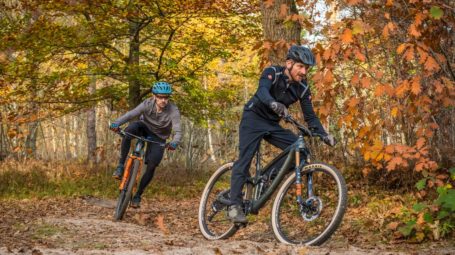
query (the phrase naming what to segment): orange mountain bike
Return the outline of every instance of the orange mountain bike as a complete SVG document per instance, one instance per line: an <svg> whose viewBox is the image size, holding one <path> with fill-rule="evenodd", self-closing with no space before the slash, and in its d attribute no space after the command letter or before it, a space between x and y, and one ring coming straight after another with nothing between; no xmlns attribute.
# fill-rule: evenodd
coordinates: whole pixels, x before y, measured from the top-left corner
<svg viewBox="0 0 455 255"><path fill-rule="evenodd" d="M156 143L164 147L165 143L158 142L142 137L137 136L133 134L120 130L119 133L122 136L128 136L134 138L137 140L133 151L128 157L125 164L124 173L120 183L119 188L120 193L118 198L116 207L114 215L115 220L122 220L122 219L131 200L133 195L137 188L137 184L140 178L141 174L140 174L143 164L144 153L145 143L147 142L152 143Z"/></svg>

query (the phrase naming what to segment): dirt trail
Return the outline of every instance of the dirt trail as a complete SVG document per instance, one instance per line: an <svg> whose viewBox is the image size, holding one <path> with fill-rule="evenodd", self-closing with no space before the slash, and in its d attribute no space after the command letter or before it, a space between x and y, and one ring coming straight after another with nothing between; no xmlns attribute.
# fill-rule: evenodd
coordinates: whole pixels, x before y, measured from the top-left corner
<svg viewBox="0 0 455 255"><path fill-rule="evenodd" d="M335 254L455 254L455 250L445 245L435 244L424 248L420 246L398 245L400 246L351 245L341 229L328 243L321 247L288 246L279 243L275 240L267 222L258 221L241 230L232 239L220 241L206 241L199 232L196 218L198 201L194 199L183 201L175 201L145 200L141 209L130 210L122 223L111 220L115 201L88 197L84 198L7 201L0 201L0 254L187 254Z"/></svg>

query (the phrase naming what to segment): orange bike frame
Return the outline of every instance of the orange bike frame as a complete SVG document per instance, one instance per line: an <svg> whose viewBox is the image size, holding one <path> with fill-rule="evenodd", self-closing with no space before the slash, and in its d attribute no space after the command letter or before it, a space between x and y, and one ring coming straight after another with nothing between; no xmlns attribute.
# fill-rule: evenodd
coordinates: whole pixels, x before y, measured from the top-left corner
<svg viewBox="0 0 455 255"><path fill-rule="evenodd" d="M140 157L132 155L131 154L128 158L125 168L125 172L123 176L122 180L119 187L120 190L123 190L127 180L129 177L132 166L133 160L135 159L139 160L140 163L137 176L136 177L136 184L140 177L140 170L142 169L143 159Z"/></svg>

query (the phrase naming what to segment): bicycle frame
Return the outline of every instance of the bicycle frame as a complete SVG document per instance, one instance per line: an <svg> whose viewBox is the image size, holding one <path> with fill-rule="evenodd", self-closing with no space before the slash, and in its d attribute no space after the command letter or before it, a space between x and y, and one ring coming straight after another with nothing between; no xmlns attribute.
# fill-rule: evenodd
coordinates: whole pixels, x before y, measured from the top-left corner
<svg viewBox="0 0 455 255"><path fill-rule="evenodd" d="M122 190L125 188L125 185L129 177L132 164L134 160L139 160L140 163L139 170L138 174L136 178L136 183L139 181L140 177L140 172L142 168L143 164L143 160L145 143L146 142L156 143L163 147L166 145L162 143L161 143L148 139L134 135L125 131L121 130L119 133L122 135L126 135L136 139L136 143L133 151L129 156L125 166L125 172L123 176L122 180L119 186L119 189Z"/></svg>
<svg viewBox="0 0 455 255"><path fill-rule="evenodd" d="M246 181L254 186L253 193L253 197L248 203L245 209L246 213L257 214L269 199L288 173L293 163L296 176L296 199L299 204L303 206L306 206L303 200L302 193L302 182L301 169L309 163L310 152L306 146L304 138L304 135L312 137L318 135L313 133L304 126L300 125L299 123L289 116L287 120L296 126L299 130L298 140L284 150L261 170L260 167L260 153L258 149L257 154L256 172L255 176ZM281 160L286 156L287 156L277 175L265 192L266 193L261 194L263 177L277 161ZM306 184L308 198L313 196L313 187L312 174L307 172L307 186ZM303 154L303 158L301 158L301 154Z"/></svg>
<svg viewBox="0 0 455 255"><path fill-rule="evenodd" d="M140 170L142 169L143 161L143 157L144 151L143 149L145 144L143 140L139 139L137 139L137 140L134 151L129 155L125 168L125 172L122 179L119 189L122 190L124 189L128 178L129 178L130 174L131 167L134 160L139 160L140 164L139 168L139 172L136 178L136 182L139 180L140 176Z"/></svg>

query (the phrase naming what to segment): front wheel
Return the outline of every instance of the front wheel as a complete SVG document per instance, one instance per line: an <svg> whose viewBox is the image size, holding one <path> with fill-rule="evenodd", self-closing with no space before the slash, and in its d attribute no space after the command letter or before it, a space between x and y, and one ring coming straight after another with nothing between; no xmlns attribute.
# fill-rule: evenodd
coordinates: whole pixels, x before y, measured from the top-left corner
<svg viewBox="0 0 455 255"><path fill-rule="evenodd" d="M134 159L131 165L131 169L129 172L129 176L127 176L127 180L126 181L125 186L120 192L117 202L117 204L114 215L115 220L122 220L131 199L132 195L133 188L135 184L140 165L140 161L135 159ZM124 173L126 174L128 173L127 169L125 169Z"/></svg>
<svg viewBox="0 0 455 255"><path fill-rule="evenodd" d="M340 224L346 209L347 199L347 191L345 181L340 172L335 168L323 163L314 163L304 167L301 171L302 179L302 189L303 203L298 203L296 197L296 174L294 173L286 180L279 190L274 202L272 210L272 226L275 236L280 242L288 244L320 245L328 239L336 230ZM310 193L309 191L309 183L313 185Z"/></svg>

